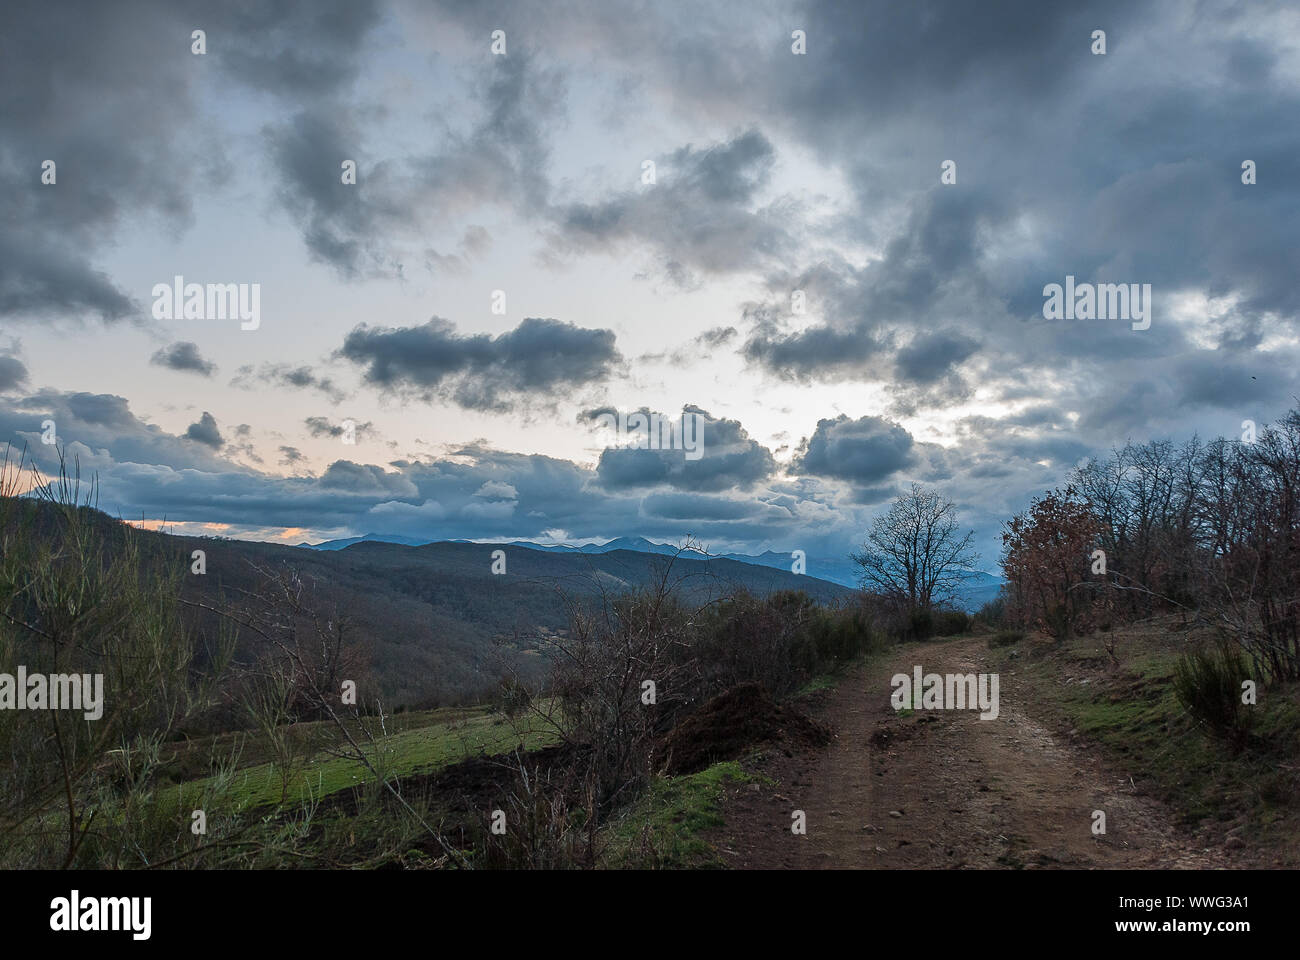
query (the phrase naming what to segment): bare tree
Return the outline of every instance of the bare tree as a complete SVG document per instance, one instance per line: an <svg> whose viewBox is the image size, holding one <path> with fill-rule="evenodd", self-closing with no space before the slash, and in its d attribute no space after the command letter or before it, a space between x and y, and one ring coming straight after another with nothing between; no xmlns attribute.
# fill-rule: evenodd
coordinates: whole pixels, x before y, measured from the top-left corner
<svg viewBox="0 0 1300 960"><path fill-rule="evenodd" d="M927 609L953 598L966 570L978 562L978 556L971 548L974 532L960 533L954 504L934 491L913 483L910 492L899 497L886 514L876 519L861 553L851 554L851 559L862 567L863 588L901 600L913 609Z"/></svg>

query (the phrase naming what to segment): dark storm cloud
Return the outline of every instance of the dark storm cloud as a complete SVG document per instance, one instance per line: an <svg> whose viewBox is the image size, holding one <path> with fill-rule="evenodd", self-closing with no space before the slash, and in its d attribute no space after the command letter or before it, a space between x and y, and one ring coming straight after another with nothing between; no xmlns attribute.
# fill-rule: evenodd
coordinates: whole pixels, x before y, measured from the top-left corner
<svg viewBox="0 0 1300 960"><path fill-rule="evenodd" d="M139 291L128 290L96 264L99 253L114 241L127 218L151 217L151 225L176 236L190 224L195 193L226 178L227 164L223 142L201 121L198 100L214 84L247 84L292 95L333 87L355 74L355 53L366 28L376 20L373 2L284 2L258 7L218 7L198 2L138 2L108 5L74 0L56 5L18 0L5 6L6 28L0 35L0 212L0 316L103 320L144 319ZM208 56L191 53L191 32L200 26L207 31ZM56 163L56 183L42 184L42 163Z"/></svg>
<svg viewBox="0 0 1300 960"><path fill-rule="evenodd" d="M518 198L525 211L537 211L547 202L550 186L543 172L550 153L548 127L564 108L565 84L562 76L540 68L538 55L517 49L510 57L494 57L490 82L484 99L485 115L481 124L457 152L428 160L428 173L445 181L453 175L459 182L474 178L481 193Z"/></svg>
<svg viewBox="0 0 1300 960"><path fill-rule="evenodd" d="M1199 352L1180 359L1176 383L1181 384L1180 404L1212 406L1225 409L1252 410L1268 403L1271 398L1287 393L1300 393L1296 367L1286 358L1273 353L1244 352L1235 356L1223 350Z"/></svg>
<svg viewBox="0 0 1300 960"><path fill-rule="evenodd" d="M206 445L191 443L137 418L125 398L113 395L58 391L45 389L30 396L9 400L0 400L0 441L27 447L30 455L42 470L57 472L57 449L65 448L81 458L83 469L95 470L97 465L129 460L141 464L164 464L178 470L210 470L228 465ZM42 423L48 419L54 422L57 447L42 443Z"/></svg>
<svg viewBox="0 0 1300 960"><path fill-rule="evenodd" d="M1120 363L1107 370L1105 379L1098 378L1097 388L1081 407L1079 425L1084 438L1103 448L1131 439L1140 440L1156 436L1214 435L1224 431L1235 435L1241 419L1251 419L1260 422L1274 418L1276 410L1295 404L1300 398L1294 350L1261 351L1194 350L1169 361L1167 376L1151 377L1149 363L1134 362ZM1208 415L1208 420L1187 422L1190 414Z"/></svg>
<svg viewBox="0 0 1300 960"><path fill-rule="evenodd" d="M611 330L589 329L552 319L526 318L515 329L494 337L487 334L461 336L449 321L436 317L419 327L383 328L360 325L347 335L338 355L364 368L364 381L373 386L426 398L443 397L469 409L507 410L525 396L538 400L608 379L622 361Z"/></svg>
<svg viewBox="0 0 1300 960"><path fill-rule="evenodd" d="M815 69L783 77L793 88L784 105L804 108L809 123L820 127L835 122L835 110L858 91L871 90L871 97L856 97L854 116L841 121L854 127L892 119L911 102L940 94L959 102L998 90L1011 100L1050 98L1070 83L1073 73L1089 68L1090 33L1100 25L1112 33L1112 50L1125 39L1124 29L1141 18L1141 12L1121 0L1103 0L1083 8L1025 0L1006 0L994 6L973 5L956 0L920 6L879 1L850 4L819 0L804 7L806 27L817 61Z"/></svg>
<svg viewBox="0 0 1300 960"><path fill-rule="evenodd" d="M874 334L860 328L856 330L838 330L821 325L786 335L769 327L760 328L745 342L742 353L746 360L781 378L795 380L818 379L852 379L861 375L869 362L882 348Z"/></svg>
<svg viewBox="0 0 1300 960"><path fill-rule="evenodd" d="M1215 319L1221 344L1250 349L1296 325L1300 296L1294 277L1294 217L1300 206L1300 184L1287 174L1249 188L1239 181L1244 158L1278 174L1291 169L1300 139L1293 122L1300 99L1265 24L1275 8L1259 3L1239 4L1188 20L1177 3L1090 7L1016 2L992 8L963 4L824 3L802 6L798 24L808 32L809 56L791 57L787 45L742 31L715 40L720 49L708 63L695 62L692 39L662 31L643 57L657 64L678 103L760 117L770 141L805 146L846 177L855 203L842 220L846 234L880 252L865 264L833 265L809 291L812 317L796 325L789 316L789 292L804 285L797 262L767 273L774 300L746 314L751 325L740 351L754 366L787 380L887 380L891 352L900 375L927 389L908 389L894 409L913 415L967 400L972 385L950 377L950 365L970 358L1000 370L1051 371L1051 382L1034 387L1095 409L1097 377L1126 392L1133 358L1141 357L1146 376L1166 380L1214 360L1171 315L1176 294L1195 289L1226 299L1228 315ZM1156 299L1153 330L1132 332L1125 323L1043 321L1043 284L1062 281L1067 272L1082 280L1153 283ZM1282 410L1289 399L1285 385L1258 376L1270 412ZM1231 395L1192 387L1189 399L1232 406ZM1106 57L1091 55L1091 31L1101 26L1109 33ZM939 185L940 162L958 161L957 185ZM1295 365L1295 346L1274 343L1270 352ZM984 385L995 395L1018 387L995 376ZM743 71L728 69L739 62L763 65ZM926 342L940 329L953 339ZM961 337L980 345L966 354Z"/></svg>
<svg viewBox="0 0 1300 960"><path fill-rule="evenodd" d="M748 490L775 474L776 466L772 453L764 446L751 438L739 422L723 418L717 419L698 407L690 405L683 408L682 416L664 418L680 431L683 416L688 418L688 439L676 442L680 448L651 449L645 433L636 433L636 423L629 423L629 441L648 445L644 450L634 446L607 447L600 455L596 471L602 487L610 491L634 489L664 485L685 491L716 492L733 489ZM611 409L585 412L580 419L592 420ZM698 418L698 435L689 433L690 418ZM692 456L685 446L697 443L698 457ZM652 412L643 407L639 412L647 418Z"/></svg>
<svg viewBox="0 0 1300 960"><path fill-rule="evenodd" d="M27 382L28 372L25 366L17 357L4 355L0 355L0 392L6 392L19 389Z"/></svg>
<svg viewBox="0 0 1300 960"><path fill-rule="evenodd" d="M312 99L336 93L354 80L358 70L357 53L368 33L381 21L380 5L372 0L280 0L271 4L238 5L224 10L204 7L203 23L215 20L219 27L209 30L209 52L228 73L250 86L285 98Z"/></svg>
<svg viewBox="0 0 1300 960"><path fill-rule="evenodd" d="M216 365L201 356L197 344L187 341L179 341L161 348L153 354L150 360L151 364L183 372L192 372L209 378L216 370Z"/></svg>
<svg viewBox="0 0 1300 960"><path fill-rule="evenodd" d="M919 336L896 354L896 363L900 374L906 379L923 384L929 384L947 374L950 368L972 355L978 349L979 343L971 337L949 331L941 331L936 334Z"/></svg>
<svg viewBox="0 0 1300 960"><path fill-rule="evenodd" d="M0 315L124 319L136 309L131 296L95 265L95 253L113 236L125 215L148 212L174 224L189 219L191 179L199 168L171 131L185 123L190 109L190 57L186 32L179 33L172 18L125 16L122 9L92 2L67 4L56 12L48 4L19 2L6 5L6 28L0 36L0 217L6 226L0 237ZM56 163L56 183L48 186L40 181L45 160Z"/></svg>
<svg viewBox="0 0 1300 960"><path fill-rule="evenodd" d="M902 426L878 417L867 416L853 420L842 414L835 419L820 419L812 436L803 440L792 467L799 472L849 481L864 486L875 484L916 463L913 438Z"/></svg>
<svg viewBox="0 0 1300 960"><path fill-rule="evenodd" d="M989 284L978 272L983 240L1006 216L998 202L985 203L971 194L945 193L936 186L913 201L906 223L886 245L883 257L862 267L839 263L823 263L801 275L768 278L769 285L782 291L781 299L764 304L750 304L746 313L754 326L740 353L750 362L783 379L829 381L873 378L884 372L877 362L887 357L895 339L890 326L934 326L929 317L967 313L971 303L988 294ZM805 292L809 313L821 318L802 329L790 331L790 296L795 289ZM949 332L946 350L963 360L974 351L961 349L971 339L958 332ZM899 358L919 373L934 374L925 353L917 351Z"/></svg>
<svg viewBox="0 0 1300 960"><path fill-rule="evenodd" d="M190 425L184 434L185 438L219 449L225 442L220 433L215 419L210 412L204 411L199 421Z"/></svg>
<svg viewBox="0 0 1300 960"><path fill-rule="evenodd" d="M366 203L371 169L358 176L358 185L342 184L342 163L346 160L364 164L359 148L364 141L346 117L331 109L322 109L317 112L300 112L283 126L266 130L266 139L282 184L280 193L284 206L300 220L305 244L315 259L331 264L345 277L395 274L397 270L380 249L373 248L368 241L378 214Z"/></svg>
<svg viewBox="0 0 1300 960"><path fill-rule="evenodd" d="M550 239L550 256L562 259L577 253L612 252L633 244L645 245L654 252L665 275L678 286L690 287L698 283L697 273L720 274L773 263L791 250L794 242L788 231L789 209L780 203L754 209L760 193L768 184L775 159L774 147L761 132L753 128L728 141L701 148L689 144L656 161L656 183L639 185L597 203L573 203L557 208L552 215L556 225Z"/></svg>
<svg viewBox="0 0 1300 960"><path fill-rule="evenodd" d="M413 242L451 217L483 205L512 209L526 216L542 212L551 189L545 172L550 150L547 130L564 108L564 81L558 73L540 67L526 51L516 50L510 57L492 57L470 111L476 118L468 132L445 131L436 151L396 156L373 155L377 140L366 133L364 113L334 99L298 112L284 124L268 127L264 134L279 177L280 202L300 223L305 244L315 260L331 265L344 279L402 276L406 260L417 255L433 268L454 265L483 250L489 238L482 226L468 225L461 241L459 255L445 254L431 248L414 249ZM343 184L341 164L346 159L357 163L355 184Z"/></svg>
<svg viewBox="0 0 1300 960"><path fill-rule="evenodd" d="M340 460L331 464L322 475L319 482L323 488L341 490L351 493L391 497L414 496L417 492L417 486L399 472L386 471L380 466L358 464L350 461Z"/></svg>

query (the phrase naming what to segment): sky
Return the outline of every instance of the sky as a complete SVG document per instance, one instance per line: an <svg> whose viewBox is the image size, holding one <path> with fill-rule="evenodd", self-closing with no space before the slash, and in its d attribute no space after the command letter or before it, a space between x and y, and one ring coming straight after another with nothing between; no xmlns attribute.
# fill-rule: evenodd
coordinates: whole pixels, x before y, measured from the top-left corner
<svg viewBox="0 0 1300 960"><path fill-rule="evenodd" d="M1240 435L1246 419L1262 426L1297 404L1300 174L1300 8L1272 3L522 2L17 2L7 3L0 56L0 437L48 475L60 453L97 481L99 507L130 521L183 533L298 543L373 532L425 538L696 541L715 552L777 550L840 557L861 544L872 520L915 481L951 497L988 570L997 568L1001 524L1081 463L1129 440ZM1115 314L1048 318L1045 288L1073 283L1150 285L1149 325ZM183 283L257 286L256 322L206 309L173 317L156 288ZM700 423L700 453L639 447L600 414L642 412Z"/></svg>

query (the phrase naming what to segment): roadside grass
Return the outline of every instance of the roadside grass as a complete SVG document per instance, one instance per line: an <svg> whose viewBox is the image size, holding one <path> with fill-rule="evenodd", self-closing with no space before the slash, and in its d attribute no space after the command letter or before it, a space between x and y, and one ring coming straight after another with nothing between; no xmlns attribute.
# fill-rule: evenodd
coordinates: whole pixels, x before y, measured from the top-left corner
<svg viewBox="0 0 1300 960"><path fill-rule="evenodd" d="M796 702L806 700L816 700L821 695L836 689L850 671L878 655L879 650L871 650L845 660L837 662L824 672L812 677L798 690L783 699L788 702Z"/></svg>
<svg viewBox="0 0 1300 960"><path fill-rule="evenodd" d="M830 673L817 676L810 680L792 696L795 701L834 689L837 685L840 678L840 673Z"/></svg>
<svg viewBox="0 0 1300 960"><path fill-rule="evenodd" d="M606 866L621 868L699 869L726 867L716 849L702 834L723 826L722 801L725 785L733 783L746 783L763 779L744 770L738 760L717 763L697 773L672 777L656 777L645 792L632 803L608 827L609 835L604 857Z"/></svg>
<svg viewBox="0 0 1300 960"><path fill-rule="evenodd" d="M1295 763L1300 741L1300 684L1259 690L1258 716L1253 735L1244 749L1236 749L1191 718L1177 699L1172 681L1178 657L1203 638L1177 626L1173 617L1157 621L1115 630L1117 667L1103 647L1103 635L1073 638L1060 645L1035 637L1020 645L1020 654L1001 648L990 652L990 661L1004 672L1016 671L1020 689L1033 689L1035 698L1077 734L1094 743L1142 788L1171 806L1186 826L1221 824L1223 829L1243 826L1260 843L1270 843L1271 829L1300 812L1300 782ZM1282 835L1281 845L1295 847L1295 839Z"/></svg>
<svg viewBox="0 0 1300 960"><path fill-rule="evenodd" d="M767 787L779 786L777 781L745 768L746 758L716 763L696 773L672 777L657 776L646 790L606 827L608 834L603 860L608 867L642 869L725 869L727 865L707 836L724 826L723 801L726 786L733 784L759 783ZM814 677L783 701L787 703L815 702L842 682L846 673L871 655L862 655Z"/></svg>

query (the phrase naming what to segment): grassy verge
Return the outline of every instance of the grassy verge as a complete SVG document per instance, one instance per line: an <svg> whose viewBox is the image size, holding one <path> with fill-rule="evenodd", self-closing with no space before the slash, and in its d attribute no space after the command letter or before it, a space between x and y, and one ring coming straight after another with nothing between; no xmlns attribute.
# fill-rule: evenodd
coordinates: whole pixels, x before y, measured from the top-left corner
<svg viewBox="0 0 1300 960"><path fill-rule="evenodd" d="M1196 639L1170 621L1141 625L1116 632L1116 666L1103 647L1104 634L1072 639L1060 645L1035 637L1018 644L1018 650L991 650L990 661L1005 674L1015 670L1019 688L1059 720L1059 725L1097 745L1112 764L1132 778L1134 785L1168 803L1186 826L1209 828L1211 838L1239 835L1273 847L1287 860L1297 856L1295 831L1283 825L1300 815L1300 781L1295 762L1300 740L1300 691L1295 684L1260 691L1254 735L1244 748L1236 749L1193 720L1176 698L1173 681L1175 663Z"/></svg>
<svg viewBox="0 0 1300 960"><path fill-rule="evenodd" d="M610 827L609 843L605 854L606 866L638 868L720 868L724 866L717 851L703 836L704 832L723 826L721 805L725 784L751 782L755 777L743 770L739 762L729 761L715 764L697 773L674 777L657 777L648 788Z"/></svg>

